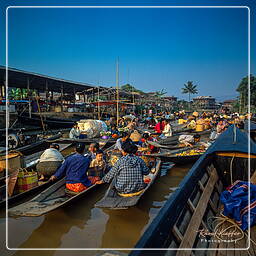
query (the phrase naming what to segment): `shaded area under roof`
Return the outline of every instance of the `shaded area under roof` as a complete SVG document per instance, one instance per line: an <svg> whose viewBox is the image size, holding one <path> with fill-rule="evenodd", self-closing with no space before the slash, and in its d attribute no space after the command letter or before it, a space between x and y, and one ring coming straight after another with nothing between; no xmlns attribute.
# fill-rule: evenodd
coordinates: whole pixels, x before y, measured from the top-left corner
<svg viewBox="0 0 256 256"><path fill-rule="evenodd" d="M46 83L48 83L48 91L61 92L62 85L65 93L69 93L80 92L88 90L98 89L98 87L90 84L71 81L52 77L31 72L24 71L8 67L8 86L11 87L23 88L27 88L27 82L29 78L30 84L30 89L35 89L41 92L45 92L46 88ZM4 85L6 70L5 66L0 66L0 84ZM102 89L107 89L107 87L99 87Z"/></svg>
<svg viewBox="0 0 256 256"><path fill-rule="evenodd" d="M256 123L252 121L250 121L250 131L256 131ZM244 130L249 131L249 124L247 119L245 122Z"/></svg>

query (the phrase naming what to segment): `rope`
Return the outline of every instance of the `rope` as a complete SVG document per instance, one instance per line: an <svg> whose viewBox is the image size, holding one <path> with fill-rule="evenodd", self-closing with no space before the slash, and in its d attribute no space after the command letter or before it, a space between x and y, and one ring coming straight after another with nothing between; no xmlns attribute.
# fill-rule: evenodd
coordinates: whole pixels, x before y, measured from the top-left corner
<svg viewBox="0 0 256 256"><path fill-rule="evenodd" d="M233 161L235 157L235 155L233 155L233 156L230 163L230 176L231 184L233 184L233 178L232 169Z"/></svg>
<svg viewBox="0 0 256 256"><path fill-rule="evenodd" d="M212 225L209 225L218 240L222 241L225 240L229 240L232 242L236 242L242 240L245 236L249 238L247 230L245 233L242 229L241 229L239 225L233 220L229 218L221 213L220 216L216 217L208 218L211 219L216 219L210 224ZM235 239L229 239L231 238L223 239L223 234L225 237L225 233L227 237L227 234L241 234L241 236ZM256 244L256 243L251 237L250 240L255 246ZM221 226L224 224L227 224L227 227L223 229Z"/></svg>

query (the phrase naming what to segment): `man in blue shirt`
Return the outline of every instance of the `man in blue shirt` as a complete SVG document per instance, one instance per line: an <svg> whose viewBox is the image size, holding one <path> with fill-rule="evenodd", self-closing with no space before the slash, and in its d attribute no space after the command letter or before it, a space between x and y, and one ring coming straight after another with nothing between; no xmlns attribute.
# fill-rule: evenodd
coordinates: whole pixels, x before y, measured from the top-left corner
<svg viewBox="0 0 256 256"><path fill-rule="evenodd" d="M76 153L68 157L55 173L50 179L53 180L58 179L64 176L66 176L66 188L75 192L81 192L85 190L90 186L92 185L92 182L88 179L87 172L91 161L91 157L86 157L83 155L85 148L85 144L80 143L76 145Z"/></svg>

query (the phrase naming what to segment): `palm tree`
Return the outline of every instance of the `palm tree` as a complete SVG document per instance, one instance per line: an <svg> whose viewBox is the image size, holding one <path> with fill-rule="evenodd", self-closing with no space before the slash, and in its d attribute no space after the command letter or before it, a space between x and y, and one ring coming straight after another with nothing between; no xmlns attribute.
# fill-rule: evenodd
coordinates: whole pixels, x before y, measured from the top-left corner
<svg viewBox="0 0 256 256"><path fill-rule="evenodd" d="M197 94L198 92L197 87L196 89L197 85L193 85L193 81L188 81L187 84L184 84L184 88L182 88L182 93L187 94L188 92L189 98L189 109L190 107L190 95L193 94Z"/></svg>

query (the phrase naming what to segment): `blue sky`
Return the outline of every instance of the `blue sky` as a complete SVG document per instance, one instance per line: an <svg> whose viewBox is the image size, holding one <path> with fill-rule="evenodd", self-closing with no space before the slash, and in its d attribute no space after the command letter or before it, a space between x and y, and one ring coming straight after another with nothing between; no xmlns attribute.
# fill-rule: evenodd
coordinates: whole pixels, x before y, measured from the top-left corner
<svg viewBox="0 0 256 256"><path fill-rule="evenodd" d="M72 80L107 86L115 86L115 67L118 56L120 63L120 85L129 82L144 91L153 91L165 88L169 95L174 95L180 98L188 98L181 93L181 88L189 79L198 85L199 95L211 95L220 100L234 98L236 94L235 90L240 81L247 73L248 29L247 18L248 12L247 8L239 9L222 9L218 8L210 9L176 9L56 9L9 9L9 66L20 69ZM247 5L246 1L233 1L235 5ZM7 5L16 5L17 2L9 2L1 7L2 12ZM254 49L252 49L252 74L254 71ZM19 1L19 5L27 4L34 5L31 1L23 2ZM4 28L3 18L0 24L1 32ZM69 4L63 1L59 1L54 4ZM0 64L5 64L5 59L1 58ZM3 48L0 55L6 57ZM192 4L188 0L186 5ZM5 46L2 40L0 45ZM150 5L156 5L153 1ZM254 10L255 6L249 6Z"/></svg>

